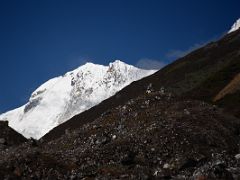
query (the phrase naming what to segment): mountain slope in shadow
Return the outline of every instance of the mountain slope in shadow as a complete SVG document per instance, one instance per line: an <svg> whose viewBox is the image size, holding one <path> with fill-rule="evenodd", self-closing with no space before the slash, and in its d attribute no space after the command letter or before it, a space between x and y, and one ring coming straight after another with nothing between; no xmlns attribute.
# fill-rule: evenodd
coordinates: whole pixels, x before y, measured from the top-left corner
<svg viewBox="0 0 240 180"><path fill-rule="evenodd" d="M6 121L0 121L0 150L5 149L6 149L12 146L16 146L21 144L27 141L27 139L25 137L18 133L10 127L8 126L8 122Z"/></svg>
<svg viewBox="0 0 240 180"><path fill-rule="evenodd" d="M107 111L94 121L75 128L75 130L67 130L64 135L59 138L47 143L39 143L36 147L26 143L16 148L0 152L0 177L12 179L23 179L31 177L33 179L194 179L198 180L225 179L231 180L235 177L240 178L240 169L237 158L239 151L239 135L240 123L239 119L224 113L217 107L198 100L183 100L175 96L170 92L162 88L158 91L149 88L147 93L130 100L123 104Z"/></svg>
<svg viewBox="0 0 240 180"><path fill-rule="evenodd" d="M150 76L132 83L113 96L94 107L74 117L68 121L53 129L42 138L45 141L49 141L57 138L64 134L67 129L72 130L92 121L99 117L102 114L109 109L113 108L126 102L130 99L135 98L145 93L150 88L157 90L161 89L161 87L165 87L179 97L193 99L203 100L218 105L223 108L228 112L232 113L238 117L240 117L240 94L238 89L232 93L228 94L219 100L214 101L214 99L234 78L240 71L240 29L234 32L226 35L218 41L210 43L203 47L176 61Z"/></svg>

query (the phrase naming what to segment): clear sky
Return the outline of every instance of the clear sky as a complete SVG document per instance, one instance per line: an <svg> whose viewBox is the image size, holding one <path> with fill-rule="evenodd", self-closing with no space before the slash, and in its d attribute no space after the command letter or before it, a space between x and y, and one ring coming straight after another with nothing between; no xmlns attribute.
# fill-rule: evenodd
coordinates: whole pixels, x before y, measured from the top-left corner
<svg viewBox="0 0 240 180"><path fill-rule="evenodd" d="M86 61L90 61L101 64L107 64L115 59L119 59L133 65L146 66L146 68L157 67L166 64L193 49L198 47L223 35L240 15L240 0L140 0L14 0L0 0L0 113L17 107L25 103L34 89L47 80L53 77L58 76L81 65Z"/></svg>

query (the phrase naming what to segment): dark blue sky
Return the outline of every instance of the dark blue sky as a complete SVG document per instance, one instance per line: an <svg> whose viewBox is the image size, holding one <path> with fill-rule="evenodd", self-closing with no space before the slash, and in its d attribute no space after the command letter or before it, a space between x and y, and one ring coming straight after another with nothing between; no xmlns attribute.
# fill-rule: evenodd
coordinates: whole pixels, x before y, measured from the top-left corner
<svg viewBox="0 0 240 180"><path fill-rule="evenodd" d="M0 113L19 106L26 102L31 92L41 84L50 78L60 75L80 65L86 60L90 60L96 63L105 64L116 59L120 59L131 64L141 64L147 61L155 63L167 63L188 51L197 47L202 44L219 37L228 30L235 20L240 17L240 0L170 0L166 1L160 0L79 0L14 0L0 0L0 87Z"/></svg>

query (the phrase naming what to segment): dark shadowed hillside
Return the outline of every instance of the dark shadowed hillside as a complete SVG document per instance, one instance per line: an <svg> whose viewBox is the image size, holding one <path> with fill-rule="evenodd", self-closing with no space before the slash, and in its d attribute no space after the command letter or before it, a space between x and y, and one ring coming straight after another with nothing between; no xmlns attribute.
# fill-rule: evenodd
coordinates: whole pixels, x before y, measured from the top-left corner
<svg viewBox="0 0 240 180"><path fill-rule="evenodd" d="M202 100L219 105L219 106L224 108L229 112L239 117L240 117L240 102L239 87L235 82L234 89L231 93L227 93L219 99L215 100L216 96L237 76L240 71L240 30L239 30L225 36L217 42L213 42L201 48L178 60L152 75L143 79L133 83L122 90L112 97L104 101L98 105L74 117L65 123L55 128L43 137L43 139L48 141L57 138L64 133L66 129L74 129L84 124L92 121L109 109L117 106L126 102L130 99L138 96L144 94L149 87L158 90L162 87L166 87L179 97L181 97Z"/></svg>
<svg viewBox="0 0 240 180"><path fill-rule="evenodd" d="M75 128L74 131L66 130L63 136L48 143L40 144L34 146L28 143L23 144L17 148L13 148L8 151L0 151L0 177L12 179L22 178L45 179L194 179L199 180L224 179L228 180L239 179L240 175L239 158L239 134L240 120L224 113L215 106L196 100L185 100L179 99L169 92L162 88L159 92L149 88L146 93L134 99L129 100L123 105L110 109L94 121Z"/></svg>
<svg viewBox="0 0 240 180"><path fill-rule="evenodd" d="M8 126L8 122L2 121L0 121L0 150L3 149L5 149L11 146L15 146L27 141L27 139Z"/></svg>

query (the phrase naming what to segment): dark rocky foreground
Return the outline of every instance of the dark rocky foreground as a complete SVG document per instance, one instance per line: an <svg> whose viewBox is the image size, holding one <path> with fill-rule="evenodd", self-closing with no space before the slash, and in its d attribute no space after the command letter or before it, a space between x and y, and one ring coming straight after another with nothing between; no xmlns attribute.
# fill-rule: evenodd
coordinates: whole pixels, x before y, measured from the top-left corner
<svg viewBox="0 0 240 180"><path fill-rule="evenodd" d="M12 146L16 146L22 144L22 143L27 141L27 139L8 126L8 122L4 121L0 121L0 150L3 150Z"/></svg>
<svg viewBox="0 0 240 180"><path fill-rule="evenodd" d="M32 140L22 144L17 147L10 147L0 152L0 175L1 179L194 179L198 180L219 179L231 180L240 178L239 132L240 126L240 120L224 113L217 107L201 101L182 99L176 97L162 88L158 91L148 88L144 94L134 99L128 101L122 105L104 112L101 116L92 122L86 124L73 130L67 129L64 135L59 138L49 142L36 142Z"/></svg>

